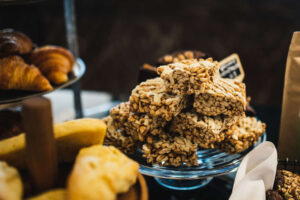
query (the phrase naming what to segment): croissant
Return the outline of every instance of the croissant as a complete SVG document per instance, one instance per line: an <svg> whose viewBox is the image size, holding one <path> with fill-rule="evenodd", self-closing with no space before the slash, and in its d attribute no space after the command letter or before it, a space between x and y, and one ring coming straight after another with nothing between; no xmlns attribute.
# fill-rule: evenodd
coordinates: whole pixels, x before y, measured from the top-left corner
<svg viewBox="0 0 300 200"><path fill-rule="evenodd" d="M38 67L41 71L52 83L57 84L61 84L67 81L68 81L68 73L72 70L74 62L74 59L72 55L68 50L61 47L53 46L47 45L49 46L45 46L38 48L36 48L32 53L29 58L29 61Z"/></svg>
<svg viewBox="0 0 300 200"><path fill-rule="evenodd" d="M8 89L17 90L42 91L47 91L53 89L49 82L41 73L38 68L32 65L26 64L22 58L18 56L11 56L0 59L0 89L5 90L10 90Z"/></svg>
<svg viewBox="0 0 300 200"><path fill-rule="evenodd" d="M5 29L0 31L0 55L1 57L10 55L15 54L25 54L29 53L32 49L32 42L30 38L24 34L19 32L17 32L11 29Z"/></svg>

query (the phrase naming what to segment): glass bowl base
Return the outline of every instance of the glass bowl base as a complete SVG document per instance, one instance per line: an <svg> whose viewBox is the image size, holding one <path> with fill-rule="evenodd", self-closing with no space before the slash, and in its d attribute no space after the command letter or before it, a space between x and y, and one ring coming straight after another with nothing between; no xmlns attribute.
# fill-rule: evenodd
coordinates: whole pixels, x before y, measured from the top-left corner
<svg viewBox="0 0 300 200"><path fill-rule="evenodd" d="M155 177L154 179L161 185L167 188L175 190L192 190L200 188L206 186L213 178L214 177L202 178L204 179L187 180L169 179L159 178Z"/></svg>

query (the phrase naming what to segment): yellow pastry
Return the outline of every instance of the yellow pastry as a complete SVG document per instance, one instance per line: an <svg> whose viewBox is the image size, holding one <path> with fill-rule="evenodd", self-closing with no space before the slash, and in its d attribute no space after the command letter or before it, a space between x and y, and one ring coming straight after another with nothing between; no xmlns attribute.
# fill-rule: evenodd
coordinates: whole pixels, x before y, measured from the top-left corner
<svg viewBox="0 0 300 200"><path fill-rule="evenodd" d="M7 163L0 161L0 199L3 200L21 200L22 198L23 191L23 187L20 176L18 172L15 168L12 167L7 165Z"/></svg>
<svg viewBox="0 0 300 200"><path fill-rule="evenodd" d="M75 164L68 180L67 187L67 200L117 200L117 194L127 192L131 186L135 183L137 178L139 165L122 153L119 150L112 146L95 145L90 147L81 149L76 159Z"/></svg>
<svg viewBox="0 0 300 200"><path fill-rule="evenodd" d="M51 190L34 197L32 197L26 200L66 200L66 190L64 189L54 189L56 190Z"/></svg>
<svg viewBox="0 0 300 200"><path fill-rule="evenodd" d="M89 118L79 119L65 122L54 125L54 132L58 155L58 160L61 162L70 162L74 161L76 156L78 152L81 148L90 146L96 144L102 144L105 136L106 130L106 125L102 120ZM24 133L17 136L0 141L0 160L3 160L7 162L11 165L21 169L26 167L25 137Z"/></svg>

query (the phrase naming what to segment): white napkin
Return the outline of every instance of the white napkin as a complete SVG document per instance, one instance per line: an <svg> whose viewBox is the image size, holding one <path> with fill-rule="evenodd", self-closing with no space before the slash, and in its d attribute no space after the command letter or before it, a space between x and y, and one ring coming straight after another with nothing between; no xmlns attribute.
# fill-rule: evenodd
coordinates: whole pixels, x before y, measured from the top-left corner
<svg viewBox="0 0 300 200"><path fill-rule="evenodd" d="M265 192L268 190L273 188L277 166L277 152L275 147L273 143L269 142L264 142L258 146L246 155L242 161L238 170L235 180L232 193L229 199L232 200L265 200L266 198Z"/></svg>

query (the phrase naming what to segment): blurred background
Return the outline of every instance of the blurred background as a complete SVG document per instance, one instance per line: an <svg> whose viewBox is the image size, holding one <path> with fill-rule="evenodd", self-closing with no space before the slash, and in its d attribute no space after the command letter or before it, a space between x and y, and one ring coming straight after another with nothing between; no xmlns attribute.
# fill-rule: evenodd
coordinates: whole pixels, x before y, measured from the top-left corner
<svg viewBox="0 0 300 200"><path fill-rule="evenodd" d="M281 103L286 58L292 33L300 28L300 2L296 0L268 0L264 1L252 0L231 0L227 1L205 0L200 1L194 0L184 1L164 0L141 1L135 0L88 0L82 1L76 0L77 25L79 40L80 54L87 66L87 71L81 82L83 89L111 92L117 98L126 99L137 82L138 69L144 62L155 63L158 57L177 50L192 49L204 51L215 59L219 60L234 52L238 53L246 73L245 83L246 81L248 95L252 97L252 104L261 106L280 107ZM0 7L0 21L1 29L10 27L28 34L37 45L52 44L66 46L63 7L63 0L52 0L29 5Z"/></svg>

